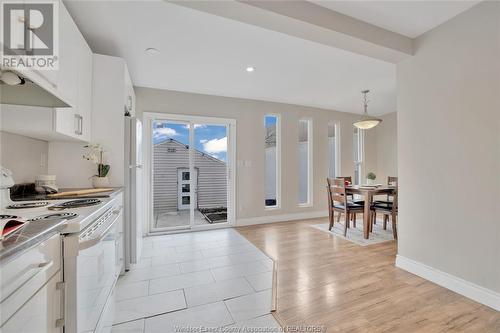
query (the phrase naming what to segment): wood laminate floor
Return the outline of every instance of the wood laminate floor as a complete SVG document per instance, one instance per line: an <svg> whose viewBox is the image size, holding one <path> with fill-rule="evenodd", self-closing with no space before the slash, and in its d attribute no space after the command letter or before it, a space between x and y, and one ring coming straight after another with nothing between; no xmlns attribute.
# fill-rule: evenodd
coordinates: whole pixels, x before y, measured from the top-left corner
<svg viewBox="0 0 500 333"><path fill-rule="evenodd" d="M500 332L500 313L394 266L397 244L393 241L363 247L308 226L326 222L326 218L293 222L284 222L236 228L239 232L268 255L278 262L277 283L277 310L274 315L282 325L323 325L328 332L468 332Z"/></svg>

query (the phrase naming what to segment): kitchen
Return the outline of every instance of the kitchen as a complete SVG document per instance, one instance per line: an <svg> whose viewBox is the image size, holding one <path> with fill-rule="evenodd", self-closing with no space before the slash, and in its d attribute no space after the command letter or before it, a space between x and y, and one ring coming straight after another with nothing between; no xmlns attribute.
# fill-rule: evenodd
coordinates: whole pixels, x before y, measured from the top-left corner
<svg viewBox="0 0 500 333"><path fill-rule="evenodd" d="M135 95L126 63L122 58L93 54L62 1L47 2L53 6L56 17L53 23L58 49L58 71L2 67L0 92L1 100L0 112L1 216L2 241L0 247L1 293L1 332L67 332L106 331L113 323L113 292L118 276L123 274L140 255L142 235L141 224L136 222L142 213L140 204L136 205L141 179L141 122L135 118ZM31 18L31 25L36 24L36 17L30 17L31 13L21 11L21 16Z"/></svg>
<svg viewBox="0 0 500 333"><path fill-rule="evenodd" d="M494 1L214 1L172 1L0 0L0 322L1 333L137 333L246 331L273 332L293 331L498 332L500 327L500 239L497 202L500 195L498 145L500 2ZM464 196L464 175L475 174L474 189L480 195Z"/></svg>

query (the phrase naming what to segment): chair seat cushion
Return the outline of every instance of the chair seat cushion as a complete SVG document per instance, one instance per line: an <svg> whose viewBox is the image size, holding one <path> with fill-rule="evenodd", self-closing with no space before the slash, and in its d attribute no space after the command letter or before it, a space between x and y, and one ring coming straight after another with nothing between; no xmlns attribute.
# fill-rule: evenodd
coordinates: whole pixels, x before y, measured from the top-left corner
<svg viewBox="0 0 500 333"><path fill-rule="evenodd" d="M393 203L391 202L374 202L373 206L372 204L372 209L387 210L392 210L393 206Z"/></svg>
<svg viewBox="0 0 500 333"><path fill-rule="evenodd" d="M376 200L372 203L375 204L392 204L392 201Z"/></svg>
<svg viewBox="0 0 500 333"><path fill-rule="evenodd" d="M348 210L358 209L363 209L363 205L356 204L354 203L348 202L347 207ZM334 204L334 208L339 209L345 209L345 206L340 204Z"/></svg>

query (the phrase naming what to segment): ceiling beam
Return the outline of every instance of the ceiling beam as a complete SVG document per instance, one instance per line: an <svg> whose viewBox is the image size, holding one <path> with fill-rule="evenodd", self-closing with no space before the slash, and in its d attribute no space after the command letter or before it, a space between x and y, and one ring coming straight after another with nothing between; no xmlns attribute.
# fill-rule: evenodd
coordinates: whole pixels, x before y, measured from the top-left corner
<svg viewBox="0 0 500 333"><path fill-rule="evenodd" d="M260 27L292 36L360 54L392 63L397 63L413 55L413 39L390 31L306 1L282 1L246 0L200 1L166 0L171 3Z"/></svg>

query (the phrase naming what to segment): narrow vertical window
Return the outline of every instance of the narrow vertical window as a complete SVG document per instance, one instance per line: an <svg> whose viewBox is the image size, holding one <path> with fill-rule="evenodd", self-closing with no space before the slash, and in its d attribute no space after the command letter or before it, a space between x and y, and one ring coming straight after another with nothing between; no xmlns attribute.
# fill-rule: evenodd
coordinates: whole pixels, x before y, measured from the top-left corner
<svg viewBox="0 0 500 333"><path fill-rule="evenodd" d="M280 204L280 124L278 115L267 115L264 117L265 135L265 208L277 208Z"/></svg>
<svg viewBox="0 0 500 333"><path fill-rule="evenodd" d="M299 205L304 206L308 206L312 204L312 200L311 196L312 190L312 121L307 119L301 119L299 122L298 147L299 165Z"/></svg>
<svg viewBox="0 0 500 333"><path fill-rule="evenodd" d="M338 123L332 122L328 124L328 177L333 178L337 177L340 173L340 152L339 127Z"/></svg>
<svg viewBox="0 0 500 333"><path fill-rule="evenodd" d="M353 139L353 144L354 166L354 183L357 185L361 185L362 181L362 175L364 151L364 131L358 128L354 128Z"/></svg>

